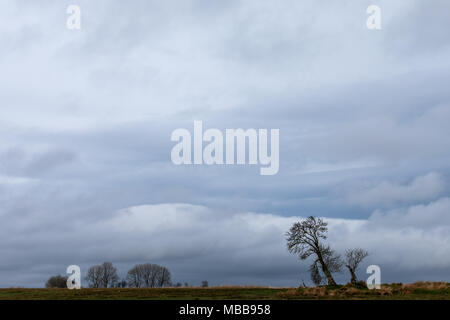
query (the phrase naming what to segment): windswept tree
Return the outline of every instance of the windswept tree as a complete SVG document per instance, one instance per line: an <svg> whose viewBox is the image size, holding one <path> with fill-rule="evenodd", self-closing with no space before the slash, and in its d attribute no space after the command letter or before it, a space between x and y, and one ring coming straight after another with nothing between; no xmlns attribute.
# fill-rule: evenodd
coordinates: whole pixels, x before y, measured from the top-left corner
<svg viewBox="0 0 450 320"><path fill-rule="evenodd" d="M67 288L67 279L69 279L65 276L57 275L49 278L45 284L46 288Z"/></svg>
<svg viewBox="0 0 450 320"><path fill-rule="evenodd" d="M147 263L145 264L140 264L136 265L128 271L127 276L127 280L129 287L134 287L138 288L143 287L151 288L156 287L163 287L171 285L171 275L169 270L165 267L154 264Z"/></svg>
<svg viewBox="0 0 450 320"><path fill-rule="evenodd" d="M87 274L86 278L85 278L91 288L105 288L117 286L116 285L119 278L117 274L117 270L111 262L105 262L101 265L98 265L90 267Z"/></svg>
<svg viewBox="0 0 450 320"><path fill-rule="evenodd" d="M357 270L362 260L368 256L368 252L366 250L359 248L353 248L355 249L350 249L346 250L345 259L344 263L351 275L351 284L356 285L358 281L356 274L356 270Z"/></svg>
<svg viewBox="0 0 450 320"><path fill-rule="evenodd" d="M312 256L314 257L314 261L310 267L311 277L314 283L319 284L322 282L323 278L327 279L328 285L337 285L331 273L340 271L342 263L340 258L330 247L323 244L322 241L327 238L326 234L328 230L327 226L328 224L321 219L311 216L304 220L296 223L295 223L286 234L287 240L287 245L289 252L299 255L300 259L304 260Z"/></svg>
<svg viewBox="0 0 450 320"><path fill-rule="evenodd" d="M340 255L337 254L328 246L321 248L321 253L326 267L330 273L339 272L342 270L342 265L343 263L341 259ZM322 268L319 258L316 258L309 268L310 273L312 281L317 285L323 284L326 280L330 284L326 275Z"/></svg>

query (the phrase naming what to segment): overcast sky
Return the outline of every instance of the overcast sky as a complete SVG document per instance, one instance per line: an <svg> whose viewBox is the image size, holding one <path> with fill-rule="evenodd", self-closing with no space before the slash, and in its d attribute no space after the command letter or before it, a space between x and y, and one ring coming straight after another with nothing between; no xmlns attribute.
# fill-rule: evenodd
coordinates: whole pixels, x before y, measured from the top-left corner
<svg viewBox="0 0 450 320"><path fill-rule="evenodd" d="M358 274L365 280L365 269L370 263L381 266L382 282L450 281L450 1L380 0L362 1L266 0L226 1L192 0L181 1L103 0L46 1L2 0L0 4L0 286L42 287L49 275L64 274L68 264L80 265L84 276L89 266L111 260L119 269L121 278L135 263L158 263L170 268L174 282L222 284L297 285L303 280L311 284L306 263L287 253L284 234L295 221L310 215L325 217L329 224L329 244L339 252L358 245L371 252ZM260 176L258 166L175 166L170 160L172 130L183 127L193 132L193 120L202 120L204 128L280 128L280 170L276 176ZM81 30L66 29L66 8L72 3L81 7ZM366 8L373 3L381 7L382 30L368 30ZM346 273L336 276L342 282L349 280Z"/></svg>

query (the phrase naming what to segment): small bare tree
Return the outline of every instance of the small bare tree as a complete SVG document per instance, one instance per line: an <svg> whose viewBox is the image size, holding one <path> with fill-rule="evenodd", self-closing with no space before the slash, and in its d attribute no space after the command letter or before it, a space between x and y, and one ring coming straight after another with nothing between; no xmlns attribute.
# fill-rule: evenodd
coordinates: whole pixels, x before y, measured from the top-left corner
<svg viewBox="0 0 450 320"><path fill-rule="evenodd" d="M124 279L121 280L116 283L116 288L126 288L128 285L127 281Z"/></svg>
<svg viewBox="0 0 450 320"><path fill-rule="evenodd" d="M341 266L340 257L334 253L329 246L326 246L321 243L322 240L327 238L326 234L328 230L327 223L321 219L311 216L300 222L295 223L286 234L287 238L287 245L289 252L299 254L300 259L304 260L311 256L315 256L315 259L313 263L310 267L311 276L313 281L317 284L321 283L323 278L320 272L321 270L326 280L327 278L328 285L337 285L332 275L332 272L340 271Z"/></svg>
<svg viewBox="0 0 450 320"><path fill-rule="evenodd" d="M345 259L345 265L349 271L351 275L351 283L354 285L358 284L357 283L356 271L363 259L367 257L369 253L365 250L360 248L353 248L355 249L350 249L346 250Z"/></svg>

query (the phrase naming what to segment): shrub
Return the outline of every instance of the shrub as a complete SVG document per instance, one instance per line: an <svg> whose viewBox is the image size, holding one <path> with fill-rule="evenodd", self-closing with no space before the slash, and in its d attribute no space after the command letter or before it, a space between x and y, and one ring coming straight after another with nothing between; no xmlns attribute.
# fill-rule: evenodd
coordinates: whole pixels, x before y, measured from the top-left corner
<svg viewBox="0 0 450 320"><path fill-rule="evenodd" d="M305 296L322 297L326 295L327 293L327 289L324 287L307 287L302 290L302 295Z"/></svg>
<svg viewBox="0 0 450 320"><path fill-rule="evenodd" d="M59 275L57 275L49 278L45 284L46 288L67 288L67 277Z"/></svg>

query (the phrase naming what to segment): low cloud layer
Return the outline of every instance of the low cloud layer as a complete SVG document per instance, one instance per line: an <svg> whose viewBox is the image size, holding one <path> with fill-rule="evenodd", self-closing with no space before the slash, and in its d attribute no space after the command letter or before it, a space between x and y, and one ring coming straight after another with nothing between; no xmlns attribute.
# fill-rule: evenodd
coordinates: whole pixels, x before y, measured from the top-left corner
<svg viewBox="0 0 450 320"><path fill-rule="evenodd" d="M400 184L392 183L388 181L384 181L376 185L365 188L363 186L359 186L360 190L353 190L349 191L346 200L351 204L356 204L366 206L372 206L376 205L381 206L385 205L389 206L414 202L418 203L425 201L433 200L439 197L445 190L445 184L441 176L436 173L429 173L429 174L415 178L411 182L404 184Z"/></svg>
<svg viewBox="0 0 450 320"><path fill-rule="evenodd" d="M103 261L114 261L123 277L134 263L148 261L165 265L172 271L175 281L198 284L205 279L216 285L229 284L251 284L296 286L301 280L310 283L307 271L308 263L300 260L286 251L285 233L293 223L305 217L282 217L277 215L247 212L231 214L212 210L203 206L188 204L157 204L132 207L123 209L96 223L86 224L69 219L68 228L60 231L52 230L44 241L39 234L28 234L27 238L9 240L2 237L2 242L22 249L22 255L10 254L23 265L30 266L37 255L36 248L41 248L39 256L50 264L61 264L59 272L63 272L64 264L80 264L85 271L90 264ZM424 280L421 270L436 270L426 279L437 280L447 277L446 271L450 261L450 223L449 218L450 198L442 198L434 202L421 206L414 206L394 211L376 212L366 220L326 219L329 224L329 237L326 241L341 254L348 248L363 247L370 252L369 258L364 262L359 273L362 279L366 279L365 268L371 264L377 264L382 268L383 282ZM11 275L17 270L5 268L9 263L3 263L3 271ZM348 281L345 272L336 276L340 281ZM14 278L22 282L26 280L27 274L22 276L15 274ZM58 268L49 267L49 271L57 272ZM4 248L2 254L8 254ZM63 242L67 247L60 247ZM27 244L31 240L33 245Z"/></svg>

